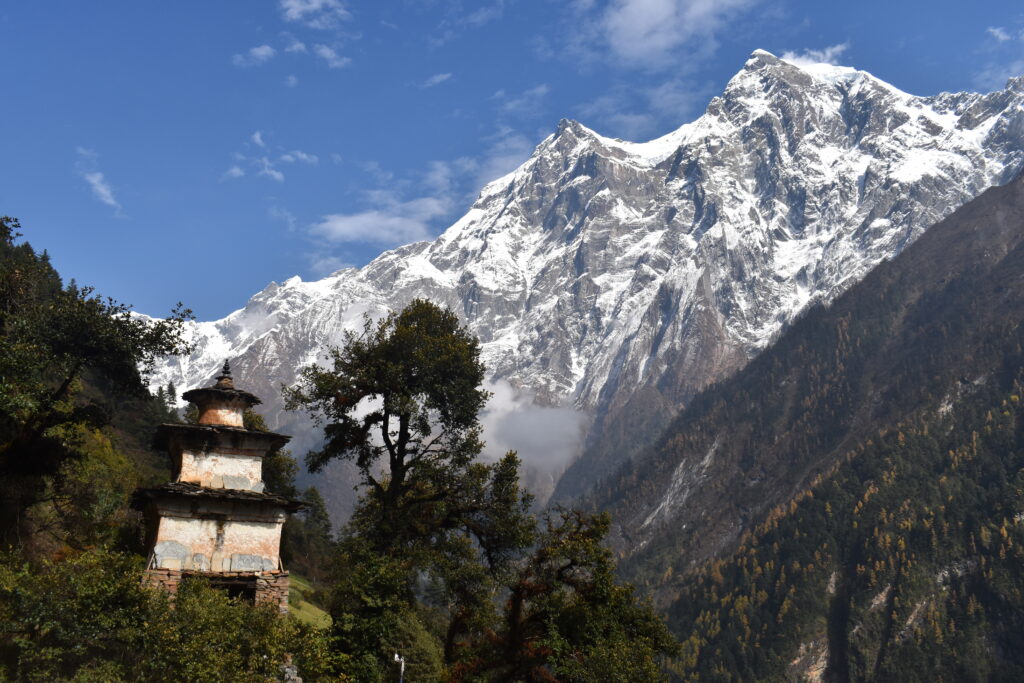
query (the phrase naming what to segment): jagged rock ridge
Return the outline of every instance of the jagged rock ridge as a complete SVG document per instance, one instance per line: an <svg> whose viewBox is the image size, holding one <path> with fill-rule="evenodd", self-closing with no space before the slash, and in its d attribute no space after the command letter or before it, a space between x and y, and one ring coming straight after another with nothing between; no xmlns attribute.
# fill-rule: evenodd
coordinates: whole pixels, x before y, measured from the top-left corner
<svg viewBox="0 0 1024 683"><path fill-rule="evenodd" d="M481 339L489 374L528 392L539 404L573 406L588 415L585 453L561 479L559 495L575 495L619 463L633 446L653 437L668 418L698 390L743 365L811 303L832 300L881 261L896 255L925 229L986 188L1009 180L1021 166L1024 137L1024 78L1012 79L1004 90L985 95L970 93L911 96L859 70L827 65L798 66L757 50L700 118L657 140L638 144L605 137L565 119L519 169L485 187L469 211L434 241L415 243L385 253L362 268L341 270L320 281L273 283L226 319L195 324L196 353L164 363L154 380L188 387L205 383L229 356L243 386L269 398L346 329L358 327L363 312L377 315L424 296L454 308ZM268 418L276 428L293 419L271 401Z"/></svg>

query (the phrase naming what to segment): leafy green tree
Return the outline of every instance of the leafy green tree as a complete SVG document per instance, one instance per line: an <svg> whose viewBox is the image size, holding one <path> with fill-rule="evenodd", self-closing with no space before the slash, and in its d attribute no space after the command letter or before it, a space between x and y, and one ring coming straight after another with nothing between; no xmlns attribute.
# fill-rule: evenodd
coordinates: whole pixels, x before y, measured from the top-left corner
<svg viewBox="0 0 1024 683"><path fill-rule="evenodd" d="M375 324L367 319L362 335L347 334L343 347L329 349L330 368L311 366L301 371L299 385L285 391L287 408L305 408L324 429L326 440L323 449L309 452L306 465L315 472L334 459L355 460L369 495L364 511L374 517L374 545L383 552L423 538L424 525L434 527L445 524L444 515L456 512L446 505L463 487L462 478L481 449L478 415L489 395L480 386L484 377L477 339L459 325L456 315L425 300L416 300L399 313L389 315ZM379 476L379 465L385 466L386 476Z"/></svg>
<svg viewBox="0 0 1024 683"><path fill-rule="evenodd" d="M548 680L560 674L568 680L597 680L621 663L627 672L656 673L655 655L672 649L665 627L646 606L636 604L631 589L614 585L610 553L600 546L608 525L607 519L567 514L576 526L549 523L536 550L537 524L529 510L533 499L519 487L519 460L513 452L491 465L476 460L482 448L477 415L487 401L477 339L461 326L453 312L417 299L406 308L375 323L368 319L361 334L348 334L342 347L329 351L330 368L304 368L298 386L284 391L289 408L306 408L325 429L325 447L308 455L307 466L316 471L335 458L353 460L360 472L365 492L341 538L331 610L335 646L348 655L346 672L360 680L386 680L393 668L392 655L400 647L409 665L425 680ZM571 555L568 569L556 565L566 551ZM502 595L520 595L501 610ZM437 667L439 653L447 670L443 675ZM589 657L599 664L587 665L579 659Z"/></svg>
<svg viewBox="0 0 1024 683"><path fill-rule="evenodd" d="M0 678L6 680L55 681L167 680L169 671L182 680L211 682L229 680L276 681L281 679L281 666L292 656L306 680L329 680L328 669L337 665L326 646L325 633L279 615L273 605L251 605L231 599L199 580L182 584L172 610L165 593L141 586L141 559L131 555L95 550L32 567L10 554L0 558Z"/></svg>
<svg viewBox="0 0 1024 683"><path fill-rule="evenodd" d="M108 423L110 415L101 402L84 398L81 391L83 380L95 379L128 394L146 394L143 377L159 356L187 351L182 335L183 324L191 314L179 305L165 321L154 322L132 315L128 306L95 295L91 289L62 285L46 254L37 254L28 243L17 243L19 224L15 219L0 216L0 546L20 542L29 508L46 499L48 489L70 461L82 457L83 435Z"/></svg>
<svg viewBox="0 0 1024 683"><path fill-rule="evenodd" d="M603 545L611 521L607 515L588 515L572 509L558 509L545 515L539 542L520 564L510 586L499 629L472 661L458 670L457 680L618 682L660 680L659 656L677 652L677 646L665 623L648 604L637 602L632 587L617 584L611 552Z"/></svg>

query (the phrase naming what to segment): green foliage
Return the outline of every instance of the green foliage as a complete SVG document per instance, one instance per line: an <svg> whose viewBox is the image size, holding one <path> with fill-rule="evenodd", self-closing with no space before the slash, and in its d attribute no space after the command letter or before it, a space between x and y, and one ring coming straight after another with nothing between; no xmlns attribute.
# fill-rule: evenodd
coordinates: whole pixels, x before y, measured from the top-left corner
<svg viewBox="0 0 1024 683"><path fill-rule="evenodd" d="M150 397L141 380L156 356L185 350L179 333L187 312L180 310L167 321L152 324L131 315L129 309L72 284L64 287L45 254L38 255L28 244L16 244L17 221L0 218L0 544L22 546L0 557L0 680L166 680L169 675L195 681L280 680L282 664L292 656L305 680L345 680L329 673L344 668L345 656L334 653L327 632L278 615L275 607L239 604L199 580L182 584L172 609L166 594L141 587L141 557L102 549L117 546L138 547L137 517L126 506L135 485L167 480L166 453L157 460L148 446L157 423L178 421L174 406L177 390L172 384ZM287 453L274 453L268 467L274 487L292 487L297 466ZM318 540L324 535L322 500L311 527Z"/></svg>
<svg viewBox="0 0 1024 683"><path fill-rule="evenodd" d="M665 496L676 472L700 473L701 483L688 486L686 501L673 511L673 522L624 562L623 573L645 590L660 590L668 567L677 575L735 545L737 529L746 529L838 464L853 446L939 405L975 381L998 371L1020 342L1020 328L1024 320L1024 238L1024 180L993 189L928 231L891 262L884 262L828 307L813 307L776 342L735 375L697 395L663 435L657 447L637 458L601 486L594 506L611 512L617 519L644 520L650 512L649 501Z"/></svg>
<svg viewBox="0 0 1024 683"><path fill-rule="evenodd" d="M65 463L50 487L50 505L33 511L40 518L50 517L54 523L44 524L41 518L36 527L46 528L63 543L79 549L112 544L117 541L124 528L131 524L128 508L129 499L137 484L135 469L129 459L115 448L110 439L100 431L77 427L79 434L74 437L80 457Z"/></svg>
<svg viewBox="0 0 1024 683"><path fill-rule="evenodd" d="M320 424L325 423L326 444L323 450L309 453L308 466L316 471L332 458L355 459L362 470L369 471L378 458L397 455L430 460L455 456L476 445L478 411L482 408L487 394L478 388L483 378L478 342L460 327L455 314L418 299L399 314L392 314L375 324L367 317L362 335L347 333L344 347L329 349L332 367L326 370L314 365L302 370L299 386L285 391L290 409L307 408ZM380 406L360 416L360 403L378 398ZM375 444L371 436L376 431L387 437L383 444ZM371 474L365 474L367 485L379 488L380 484ZM426 441L437 427L441 428L436 442Z"/></svg>
<svg viewBox="0 0 1024 683"><path fill-rule="evenodd" d="M761 680L795 675L817 657L828 658L830 675L848 680L1020 680L1024 673L1024 574L1019 570L1024 559L1024 417L1019 402L1024 374L1005 374L964 396L950 414L931 413L858 446L831 478L776 511L745 540L735 554L704 569L686 583L670 611L671 624L684 638L685 656L678 663L677 672L684 679ZM1024 368L1024 357L1018 353L1007 366Z"/></svg>
<svg viewBox="0 0 1024 683"><path fill-rule="evenodd" d="M587 682L618 681L626 682L660 680L659 656L676 652L677 647L663 620L654 613L649 604L637 602L632 587L617 584L611 552L602 545L611 523L607 515L591 516L575 510L560 509L545 516L539 542L518 566L510 587L499 630L477 651L477 656L462 666L455 680L551 680Z"/></svg>
<svg viewBox="0 0 1024 683"><path fill-rule="evenodd" d="M304 577L291 570L290 575L289 606L289 613L303 623L322 628L330 627L331 620L329 614L319 606L323 602L313 585Z"/></svg>
<svg viewBox="0 0 1024 683"><path fill-rule="evenodd" d="M326 445L306 458L313 470L336 458L355 460L366 491L343 533L331 601L333 644L349 656L342 671L361 681L393 680L395 651L406 657L410 680L649 680L658 678L657 656L674 649L666 628L647 605L637 603L631 588L615 585L611 555L601 544L608 529L608 519L571 512L548 520L542 532L529 512L532 498L519 487L519 461L514 452L489 465L476 460L482 447L477 415L486 401L477 340L459 325L455 314L419 299L400 312L374 324L367 320L362 335L349 334L343 347L330 352L331 368L305 368L298 386L285 392L289 408L305 408L324 426Z"/></svg>
<svg viewBox="0 0 1024 683"><path fill-rule="evenodd" d="M1003 574L984 554L984 539L1009 538L1000 552L1013 556L1019 495L1016 431L994 428L1015 414L1024 339L1024 178L986 193L931 229L893 261L882 264L830 306L811 309L773 345L733 377L701 393L677 418L656 449L633 461L604 485L597 505L622 518L650 525L622 530L626 537L639 530L648 542L620 565L620 571L663 601L685 649L674 666L682 678L709 680L775 680L807 674L814 662L831 662L833 680L956 680L1019 678L1019 570ZM651 514L651 501L670 500L669 524ZM928 623L932 635L920 635L916 624Z"/></svg>
<svg viewBox="0 0 1024 683"><path fill-rule="evenodd" d="M131 396L145 395L142 377L158 356L186 351L180 332L189 312L179 306L167 320L153 323L131 315L129 307L95 295L91 289L62 285L46 254L39 255L27 244L17 244L19 223L15 220L0 216L0 545L16 544L28 530L23 527L28 509L47 499L47 493L69 470L64 465L82 457L82 436L109 424L109 411L103 402L85 396L84 382L98 382Z"/></svg>
<svg viewBox="0 0 1024 683"><path fill-rule="evenodd" d="M272 493L293 498L299 496L295 484L295 480L299 467L289 450L276 448L266 454L263 459L262 470L262 478L267 490ZM243 425L245 429L263 432L270 432L263 416L251 410L245 410L243 414ZM190 406L191 412L195 411L194 406Z"/></svg>
<svg viewBox="0 0 1024 683"><path fill-rule="evenodd" d="M139 557L102 551L91 551L33 568L9 555L0 562L0 676L22 680L165 680L169 672L186 681L278 681L289 652L307 680L326 680L328 668L335 665L327 651L324 632L302 626L279 615L270 605L254 606L234 601L200 581L183 583L172 610L165 593L142 588Z"/></svg>

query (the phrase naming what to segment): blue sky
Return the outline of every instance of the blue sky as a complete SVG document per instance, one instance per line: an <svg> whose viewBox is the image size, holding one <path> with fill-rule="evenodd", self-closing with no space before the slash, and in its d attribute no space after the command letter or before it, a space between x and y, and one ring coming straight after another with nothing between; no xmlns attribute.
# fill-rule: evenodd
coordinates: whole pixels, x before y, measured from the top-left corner
<svg viewBox="0 0 1024 683"><path fill-rule="evenodd" d="M1024 74L1024 7L1016 2L824 2L733 0L262 0L175 3L59 0L0 4L0 93L0 212L21 218L28 240L49 251L60 272L149 314L160 315L181 299L203 320L224 316L270 282L296 275L313 280L345 265L362 265L386 248L438 234L466 210L481 186L517 166L563 117L576 119L603 134L632 140L651 139L695 118L755 49L804 54L864 69L913 94L1000 88L1008 76Z"/></svg>

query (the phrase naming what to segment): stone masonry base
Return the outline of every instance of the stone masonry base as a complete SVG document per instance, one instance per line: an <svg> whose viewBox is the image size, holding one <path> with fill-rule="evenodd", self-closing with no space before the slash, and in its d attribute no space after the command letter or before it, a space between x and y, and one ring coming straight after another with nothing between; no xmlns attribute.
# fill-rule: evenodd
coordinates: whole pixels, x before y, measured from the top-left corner
<svg viewBox="0 0 1024 683"><path fill-rule="evenodd" d="M225 589L229 595L236 596L258 603L268 603L276 605L281 613L288 613L289 583L289 571L239 572L200 572L169 569L149 569L144 572L143 584L167 591L173 599L183 578L202 578L208 581L215 587Z"/></svg>

